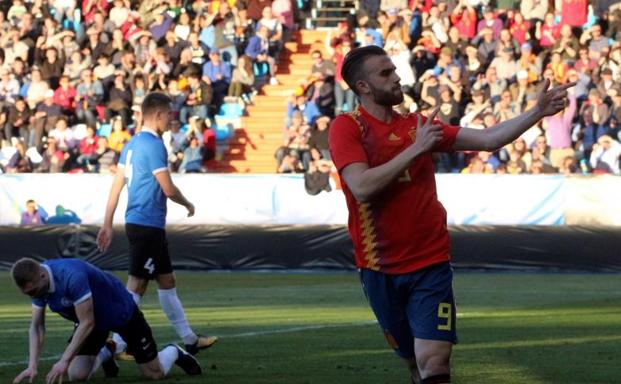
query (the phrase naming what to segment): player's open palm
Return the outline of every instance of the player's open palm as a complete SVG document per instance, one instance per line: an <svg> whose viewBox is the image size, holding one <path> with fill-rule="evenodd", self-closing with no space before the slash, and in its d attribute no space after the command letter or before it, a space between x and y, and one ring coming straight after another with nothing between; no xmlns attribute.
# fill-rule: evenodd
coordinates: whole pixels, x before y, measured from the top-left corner
<svg viewBox="0 0 621 384"><path fill-rule="evenodd" d="M37 370L29 367L23 371L17 376L15 378L13 382L14 384L19 383L26 378L29 378L29 383L33 383L35 378L37 375Z"/></svg>
<svg viewBox="0 0 621 384"><path fill-rule="evenodd" d="M97 241L98 248L101 252L105 252L109 247L111 243L113 235L113 232L112 227L107 226L103 226L98 232Z"/></svg>
<svg viewBox="0 0 621 384"><path fill-rule="evenodd" d="M539 92L537 100L537 106L544 116L551 116L563 110L567 106L568 89L575 86L576 82L569 83L554 87L550 89L550 80L546 78Z"/></svg>
<svg viewBox="0 0 621 384"><path fill-rule="evenodd" d="M415 146L417 144L422 152L426 152L432 150L436 144L438 144L443 138L443 130L441 125L433 124L433 123L440 108L436 107L423 125L421 115L417 115L417 125Z"/></svg>

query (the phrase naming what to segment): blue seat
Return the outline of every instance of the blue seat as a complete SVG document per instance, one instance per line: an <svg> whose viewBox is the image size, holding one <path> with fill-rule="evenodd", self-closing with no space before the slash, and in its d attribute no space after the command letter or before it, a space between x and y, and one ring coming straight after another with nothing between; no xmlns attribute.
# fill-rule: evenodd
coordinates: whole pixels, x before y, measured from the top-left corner
<svg viewBox="0 0 621 384"><path fill-rule="evenodd" d="M237 118L243 116L244 110L242 106L240 104L236 103L226 103L222 104L217 114L219 116L225 117L228 118Z"/></svg>

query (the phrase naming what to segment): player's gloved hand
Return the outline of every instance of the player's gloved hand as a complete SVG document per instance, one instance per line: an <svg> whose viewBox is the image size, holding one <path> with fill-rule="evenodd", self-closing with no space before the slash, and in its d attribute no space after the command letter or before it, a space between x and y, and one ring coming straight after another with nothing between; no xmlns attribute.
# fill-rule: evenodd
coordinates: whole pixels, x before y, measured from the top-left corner
<svg viewBox="0 0 621 384"><path fill-rule="evenodd" d="M195 210L195 208L193 204L189 202L188 203L186 206L186 208L188 212L187 217L191 217L194 216Z"/></svg>
<svg viewBox="0 0 621 384"><path fill-rule="evenodd" d="M537 102L537 107L543 117L553 115L563 110L567 106L568 89L575 86L576 82L569 83L554 87L550 89L550 80L546 78L538 95Z"/></svg>
<svg viewBox="0 0 621 384"><path fill-rule="evenodd" d="M46 377L46 384L53 384L57 382L60 384L62 381L63 376L67 373L69 365L69 361L60 360L54 365Z"/></svg>
<svg viewBox="0 0 621 384"><path fill-rule="evenodd" d="M25 378L29 378L29 383L33 383L35 378L36 377L38 373L36 368L33 368L29 367L23 371L17 376L15 378L13 382L14 384L19 383Z"/></svg>
<svg viewBox="0 0 621 384"><path fill-rule="evenodd" d="M433 111L424 124L422 122L422 118L420 114L417 117L417 124L415 145L419 147L421 153L429 151L438 143L443 139L443 130L441 125L433 124L436 116L440 109L439 105Z"/></svg>
<svg viewBox="0 0 621 384"><path fill-rule="evenodd" d="M113 232L112 227L108 226L104 226L98 231L97 242L98 248L101 252L105 252L109 247L111 243L113 235Z"/></svg>

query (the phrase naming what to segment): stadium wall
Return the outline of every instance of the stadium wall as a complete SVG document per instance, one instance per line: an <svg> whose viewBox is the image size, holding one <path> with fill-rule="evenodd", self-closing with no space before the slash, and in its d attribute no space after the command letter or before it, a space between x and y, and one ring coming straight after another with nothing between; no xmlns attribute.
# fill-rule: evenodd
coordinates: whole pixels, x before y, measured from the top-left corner
<svg viewBox="0 0 621 384"><path fill-rule="evenodd" d="M353 251L346 227L325 225L321 226L229 226L199 225L185 226L173 225L168 228L168 238L174 268L190 270L302 270L353 269ZM542 226L451 226L451 242L454 267L492 270L537 271L621 272L621 227ZM115 227L114 241L110 250L104 254L98 252L95 241L98 227L85 225L55 225L26 227L8 226L0 227L0 269L8 269L19 257L32 257L40 260L59 257L75 257L84 259L108 270L128 270L128 245L122 226Z"/></svg>
<svg viewBox="0 0 621 384"><path fill-rule="evenodd" d="M584 176L566 177L562 175L471 175L437 174L438 197L448 211L448 224L453 225L590 225L621 226L621 176ZM344 225L348 222L344 194L333 185L333 192L311 196L305 192L303 175L174 175L174 181L196 206L196 216L188 219L183 207L170 203L167 219L169 224L208 225ZM74 213L82 224L97 225L102 223L112 176L93 174L74 175L66 174L20 174L0 176L0 225L15 225L19 223L27 199L35 199L51 216L59 204ZM122 223L126 200L123 193L115 219L115 223Z"/></svg>

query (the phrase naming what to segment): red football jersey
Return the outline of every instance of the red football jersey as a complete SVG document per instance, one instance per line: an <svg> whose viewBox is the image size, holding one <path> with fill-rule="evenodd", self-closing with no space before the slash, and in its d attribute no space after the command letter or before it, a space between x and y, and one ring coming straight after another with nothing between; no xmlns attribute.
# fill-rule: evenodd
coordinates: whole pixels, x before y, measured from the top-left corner
<svg viewBox="0 0 621 384"><path fill-rule="evenodd" d="M358 203L343 178L342 183L349 211L349 231L353 241L357 267L370 269L390 274L408 273L449 260L449 240L446 222L446 211L438 200L431 152L426 152L418 157L400 178L394 181L368 203ZM329 142L332 158L340 174L347 165L358 162L365 163L371 168L379 166L391 160L416 140L417 114L400 115L394 111L391 124L384 124L360 107L355 112L338 116L331 125L329 133ZM435 124L443 124L444 139L432 150L436 152L450 152L460 127L445 125L436 120ZM427 121L423 115L422 122Z"/></svg>

